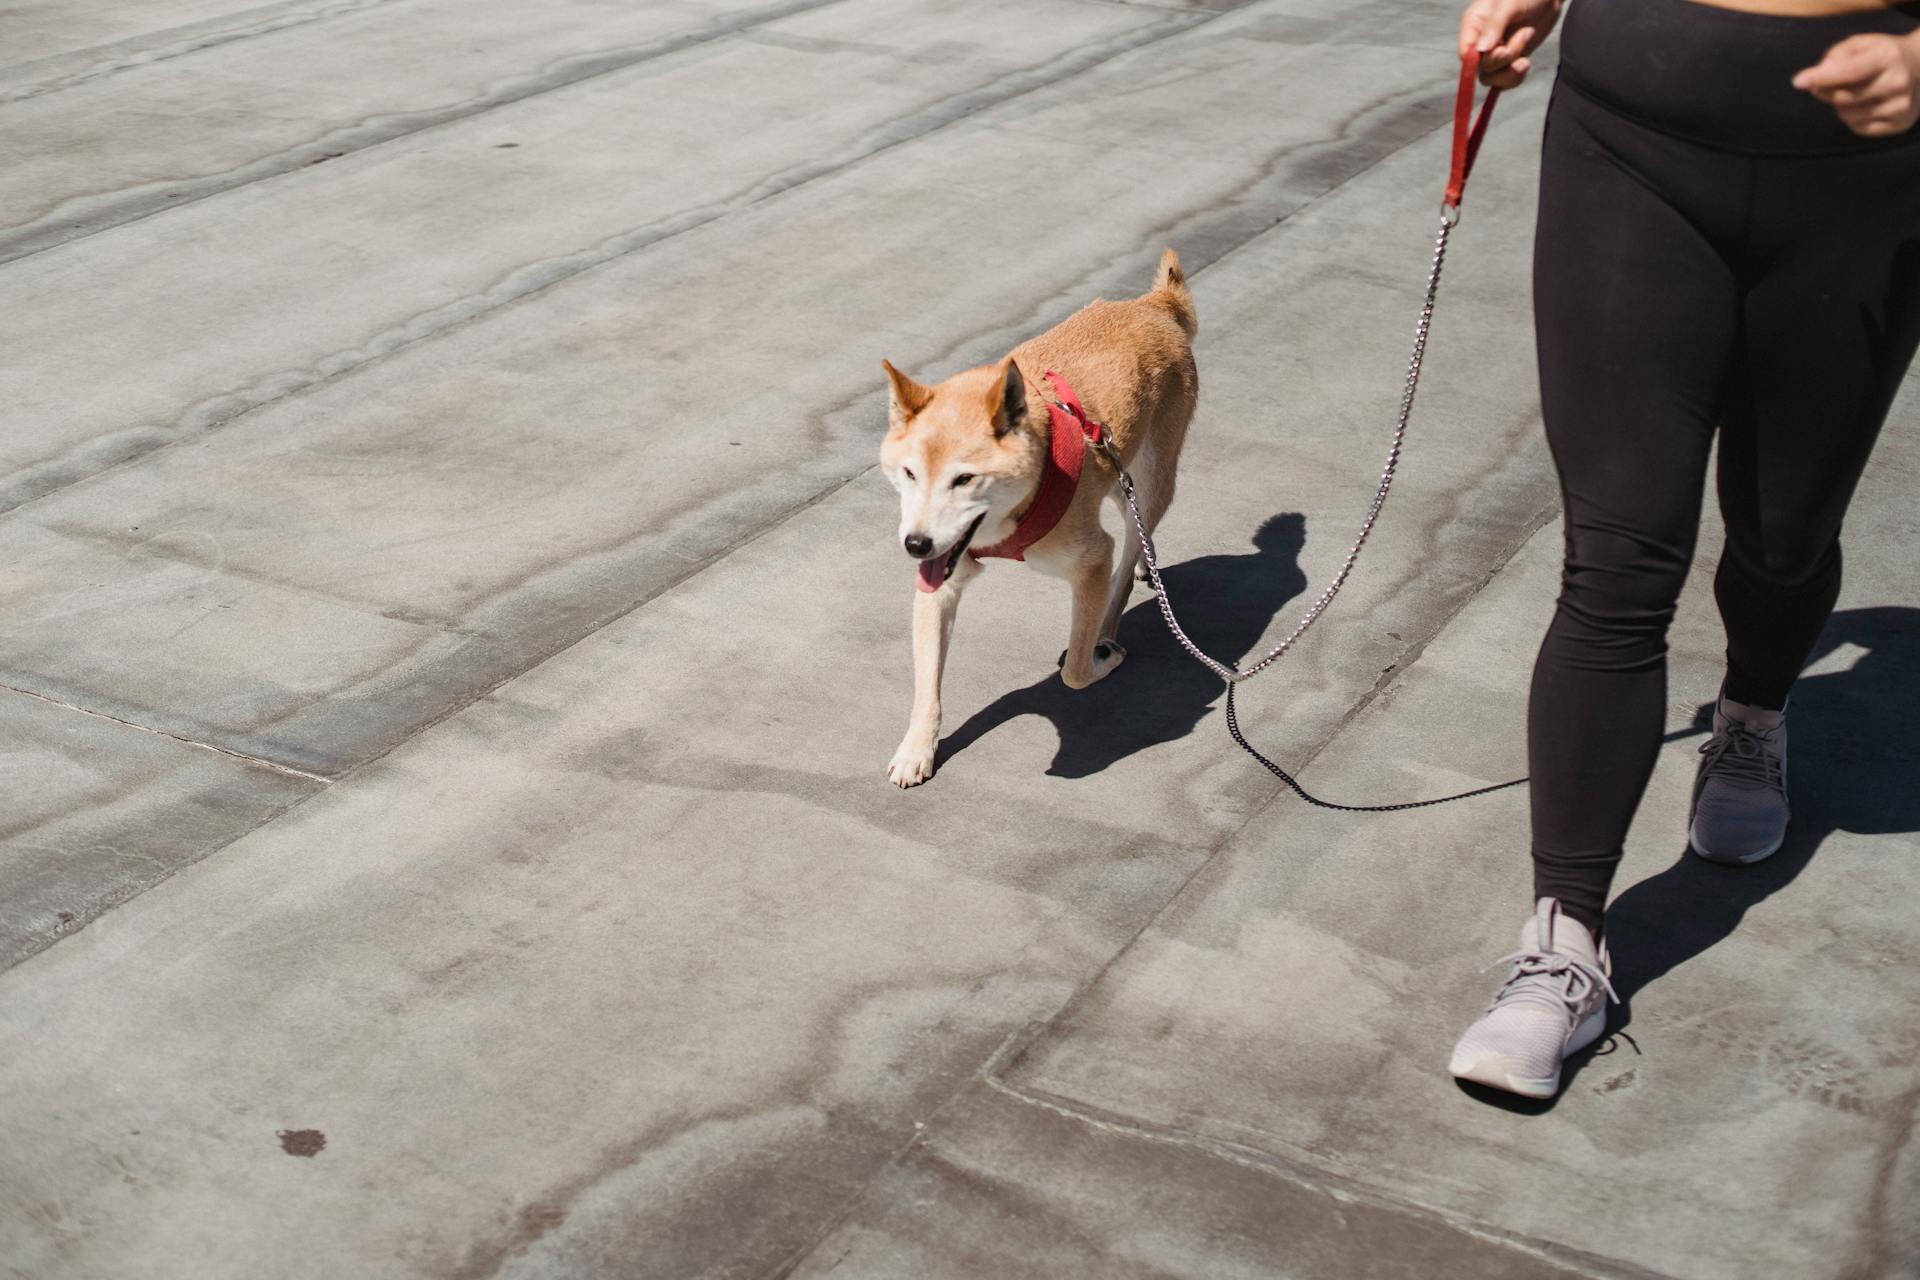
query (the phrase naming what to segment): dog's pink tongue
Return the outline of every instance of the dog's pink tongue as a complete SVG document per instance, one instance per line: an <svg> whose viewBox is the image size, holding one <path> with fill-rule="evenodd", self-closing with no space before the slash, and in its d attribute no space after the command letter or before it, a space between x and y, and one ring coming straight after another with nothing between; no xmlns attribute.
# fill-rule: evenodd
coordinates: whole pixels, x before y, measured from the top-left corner
<svg viewBox="0 0 1920 1280"><path fill-rule="evenodd" d="M945 568L948 557L939 556L920 561L917 567L917 589L923 592L934 592L940 589L945 579Z"/></svg>

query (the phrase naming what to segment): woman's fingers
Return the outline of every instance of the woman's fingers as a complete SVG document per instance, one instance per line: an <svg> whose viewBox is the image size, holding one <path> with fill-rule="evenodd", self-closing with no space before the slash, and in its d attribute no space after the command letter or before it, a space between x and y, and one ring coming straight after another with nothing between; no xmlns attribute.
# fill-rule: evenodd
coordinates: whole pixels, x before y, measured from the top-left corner
<svg viewBox="0 0 1920 1280"><path fill-rule="evenodd" d="M1507 66L1490 68L1483 64L1479 74L1480 83L1488 87L1504 90L1518 87L1530 72L1533 64L1529 58L1522 57Z"/></svg>
<svg viewBox="0 0 1920 1280"><path fill-rule="evenodd" d="M1496 69L1506 66L1524 56L1534 36L1534 28L1522 26L1490 52L1483 55L1482 66L1489 65Z"/></svg>
<svg viewBox="0 0 1920 1280"><path fill-rule="evenodd" d="M1887 71L1898 50L1889 47L1890 37L1856 36L1832 46L1820 63L1796 73L1792 83L1796 87L1829 101L1826 95L1849 90L1858 91Z"/></svg>
<svg viewBox="0 0 1920 1280"><path fill-rule="evenodd" d="M1476 51L1479 56L1479 77L1482 84L1497 88L1513 88L1523 81L1532 65L1527 55L1544 30L1538 18L1541 7L1537 0L1475 0L1463 12L1460 34L1460 53L1463 58Z"/></svg>
<svg viewBox="0 0 1920 1280"><path fill-rule="evenodd" d="M1849 100L1864 103L1883 102L1906 91L1911 86L1911 76L1897 65L1890 65L1863 88L1835 90L1836 103Z"/></svg>
<svg viewBox="0 0 1920 1280"><path fill-rule="evenodd" d="M1899 91L1907 81L1897 64L1888 64L1879 67L1863 79L1827 86L1816 87L1807 91L1819 100L1835 107L1857 103L1877 101Z"/></svg>
<svg viewBox="0 0 1920 1280"><path fill-rule="evenodd" d="M1507 66L1489 71L1483 67L1479 79L1482 84L1492 89L1505 90L1516 88L1523 83L1533 66L1530 59L1523 57Z"/></svg>
<svg viewBox="0 0 1920 1280"><path fill-rule="evenodd" d="M1464 59L1479 46L1484 34L1488 29L1493 0L1476 0L1463 11L1459 37L1458 55Z"/></svg>
<svg viewBox="0 0 1920 1280"><path fill-rule="evenodd" d="M1905 132L1911 126L1914 114L1914 103L1910 93L1903 93L1866 105L1840 108L1838 113L1842 121L1856 134L1868 137L1891 136Z"/></svg>
<svg viewBox="0 0 1920 1280"><path fill-rule="evenodd" d="M1524 78L1531 65L1525 56L1536 35L1534 27L1522 26L1482 50L1480 57L1479 72L1481 83L1502 89L1516 87Z"/></svg>
<svg viewBox="0 0 1920 1280"><path fill-rule="evenodd" d="M1796 74L1792 84L1833 108L1842 122L1856 134L1870 137L1891 136L1912 128L1916 119L1915 86L1916 70L1907 57L1908 48L1894 37L1881 34L1852 37L1831 47L1821 62Z"/></svg>
<svg viewBox="0 0 1920 1280"><path fill-rule="evenodd" d="M1507 29L1509 25L1522 10L1521 0L1474 0L1463 13L1459 52L1463 58L1476 49L1484 59L1509 39Z"/></svg>

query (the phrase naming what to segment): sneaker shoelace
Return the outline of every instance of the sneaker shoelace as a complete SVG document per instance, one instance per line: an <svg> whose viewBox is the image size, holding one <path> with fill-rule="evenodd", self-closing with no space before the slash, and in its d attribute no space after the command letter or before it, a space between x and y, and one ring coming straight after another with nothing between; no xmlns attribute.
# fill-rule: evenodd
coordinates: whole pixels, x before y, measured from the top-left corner
<svg viewBox="0 0 1920 1280"><path fill-rule="evenodd" d="M1533 1004L1549 1007L1569 1018L1596 991L1603 990L1611 1002L1620 1003L1605 971L1576 957L1562 953L1522 950L1494 961L1485 968L1489 970L1505 964L1514 964L1514 971L1498 990L1487 1009L1489 1013L1504 1005Z"/></svg>
<svg viewBox="0 0 1920 1280"><path fill-rule="evenodd" d="M1724 733L1711 738L1699 748L1700 754L1705 757L1702 781L1716 778L1747 789L1768 788L1785 793L1783 761L1780 756L1771 751L1761 735L1737 723L1729 723Z"/></svg>

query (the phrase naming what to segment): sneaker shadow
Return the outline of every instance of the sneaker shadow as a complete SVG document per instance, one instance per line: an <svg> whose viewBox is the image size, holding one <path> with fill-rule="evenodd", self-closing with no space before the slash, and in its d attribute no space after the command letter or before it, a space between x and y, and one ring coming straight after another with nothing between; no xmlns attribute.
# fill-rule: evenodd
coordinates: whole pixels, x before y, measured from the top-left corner
<svg viewBox="0 0 1920 1280"><path fill-rule="evenodd" d="M1920 707L1920 608L1880 607L1836 612L1823 634L1809 665L1848 645L1865 650L1849 669L1801 678L1793 691L1790 715L1789 781L1793 812L1785 844L1771 859L1746 868L1708 863L1683 846L1672 866L1629 887L1608 906L1607 940L1615 956L1614 984L1621 1002L1599 1047L1579 1056L1580 1067L1602 1050L1617 1051L1632 1018L1632 998L1646 987L1730 936L1751 909L1793 883L1832 833L1897 834L1920 832L1920 755L1909 732L1915 707ZM1699 707L1693 729L1701 735L1710 730L1712 703Z"/></svg>
<svg viewBox="0 0 1920 1280"><path fill-rule="evenodd" d="M1098 684L1081 692L1068 689L1056 674L1002 696L975 713L940 742L937 769L998 728L1021 716L1038 715L1052 722L1060 742L1047 774L1067 778L1088 777L1135 753L1188 736L1224 695L1224 684L1179 647L1161 617L1156 597L1149 595L1122 615L1117 638L1128 654L1121 666ZM1298 561L1305 539L1305 517L1297 512L1271 516L1255 531L1252 553L1205 556L1161 568L1162 577L1188 634L1206 651L1223 662L1237 662L1257 645L1279 611L1308 587Z"/></svg>

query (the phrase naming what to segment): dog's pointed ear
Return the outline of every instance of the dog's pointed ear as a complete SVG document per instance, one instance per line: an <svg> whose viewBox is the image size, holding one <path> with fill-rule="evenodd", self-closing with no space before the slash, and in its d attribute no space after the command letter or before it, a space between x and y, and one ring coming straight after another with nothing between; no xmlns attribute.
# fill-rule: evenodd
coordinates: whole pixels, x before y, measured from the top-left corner
<svg viewBox="0 0 1920 1280"><path fill-rule="evenodd" d="M932 395L931 390L915 382L896 368L888 361L883 359L882 363L890 384L889 421L891 430L902 430L911 418L925 407Z"/></svg>
<svg viewBox="0 0 1920 1280"><path fill-rule="evenodd" d="M1024 375L1013 358L1009 357L1004 364L993 410L993 423L996 436L1004 436L1009 432L1024 425L1027 417L1027 387Z"/></svg>

